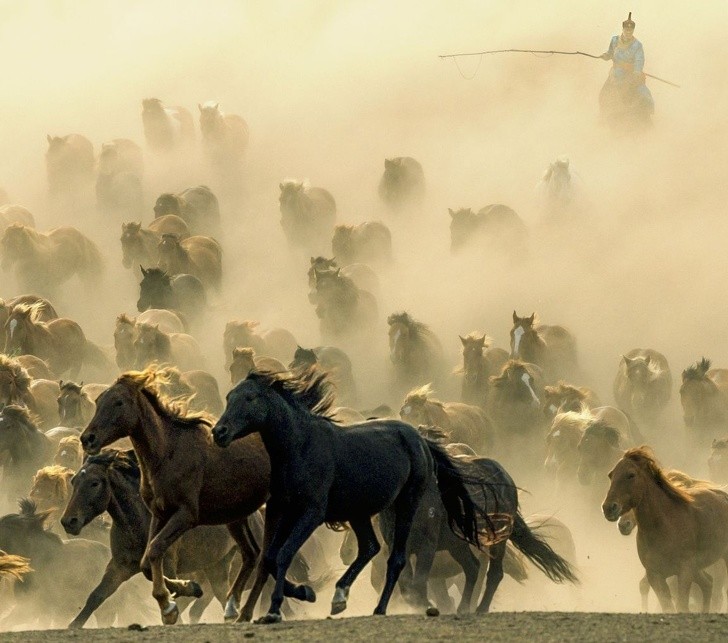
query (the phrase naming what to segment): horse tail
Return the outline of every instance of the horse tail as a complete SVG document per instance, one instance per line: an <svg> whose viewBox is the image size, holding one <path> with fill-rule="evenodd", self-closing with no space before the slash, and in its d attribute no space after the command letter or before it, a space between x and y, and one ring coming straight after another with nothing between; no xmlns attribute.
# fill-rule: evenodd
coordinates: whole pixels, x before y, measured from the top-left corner
<svg viewBox="0 0 728 643"><path fill-rule="evenodd" d="M425 438L425 442L434 461L438 486L441 498L446 511L450 527L455 534L463 538L469 543L479 548L481 547L479 540L479 511L466 486L466 482L473 482L460 469L455 462L442 446Z"/></svg>
<svg viewBox="0 0 728 643"><path fill-rule="evenodd" d="M516 547L520 551L553 582L561 583L567 581L574 583L579 583L571 564L560 556L548 545L544 539L531 530L519 512L515 517L513 529L510 539Z"/></svg>

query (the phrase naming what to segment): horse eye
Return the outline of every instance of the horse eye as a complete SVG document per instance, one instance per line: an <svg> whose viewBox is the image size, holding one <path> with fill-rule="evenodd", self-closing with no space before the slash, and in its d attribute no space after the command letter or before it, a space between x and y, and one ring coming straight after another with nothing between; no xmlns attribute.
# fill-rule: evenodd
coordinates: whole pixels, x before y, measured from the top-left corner
<svg viewBox="0 0 728 643"><path fill-rule="evenodd" d="M627 479L629 479L630 480L635 478L636 476L636 474L632 472L627 475Z"/></svg>
<svg viewBox="0 0 728 643"><path fill-rule="evenodd" d="M123 401L121 400L117 400L114 404L115 407L121 407L123 405Z"/></svg>
<svg viewBox="0 0 728 643"><path fill-rule="evenodd" d="M99 482L97 481L93 481L90 486L92 487L90 488L95 488L99 486Z"/></svg>

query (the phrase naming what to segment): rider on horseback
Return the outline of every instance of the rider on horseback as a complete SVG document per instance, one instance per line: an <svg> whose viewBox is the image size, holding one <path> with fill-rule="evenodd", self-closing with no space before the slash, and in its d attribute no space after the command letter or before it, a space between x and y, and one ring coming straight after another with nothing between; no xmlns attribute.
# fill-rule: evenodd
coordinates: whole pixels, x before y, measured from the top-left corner
<svg viewBox="0 0 728 643"><path fill-rule="evenodd" d="M645 57L641 42L634 37L635 22L631 18L631 11L627 19L622 24L623 30L621 35L612 37L608 51L601 55L602 60L613 60L613 66L600 94L600 104L603 114L617 118L630 113L647 121L655 110L652 96L646 85L643 70Z"/></svg>

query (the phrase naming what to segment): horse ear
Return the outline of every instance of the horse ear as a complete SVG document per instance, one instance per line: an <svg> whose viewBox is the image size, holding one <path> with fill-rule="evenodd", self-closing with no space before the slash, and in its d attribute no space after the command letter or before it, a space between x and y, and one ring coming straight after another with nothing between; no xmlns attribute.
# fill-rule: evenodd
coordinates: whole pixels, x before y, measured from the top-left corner
<svg viewBox="0 0 728 643"><path fill-rule="evenodd" d="M62 388L63 386L63 380L61 380L63 379L59 380L59 388Z"/></svg>
<svg viewBox="0 0 728 643"><path fill-rule="evenodd" d="M279 187L281 191L284 189L284 185L283 183L279 183Z"/></svg>
<svg viewBox="0 0 728 643"><path fill-rule="evenodd" d="M50 134L47 134L47 141L49 144L52 143L52 139L53 140Z"/></svg>
<svg viewBox="0 0 728 643"><path fill-rule="evenodd" d="M529 324L533 324L535 320L535 312L527 319L529 320Z"/></svg>
<svg viewBox="0 0 728 643"><path fill-rule="evenodd" d="M651 356L647 355L645 359L645 364L647 364L649 365L651 361Z"/></svg>
<svg viewBox="0 0 728 643"><path fill-rule="evenodd" d="M199 102L198 104L198 108L201 113L203 110L202 106Z"/></svg>
<svg viewBox="0 0 728 643"><path fill-rule="evenodd" d="M518 323L519 319L519 318L515 310L514 310L512 315L513 321L514 324Z"/></svg>
<svg viewBox="0 0 728 643"><path fill-rule="evenodd" d="M484 335L477 339L478 346L479 344L482 349L485 346L486 336Z"/></svg>
<svg viewBox="0 0 728 643"><path fill-rule="evenodd" d="M84 383L83 379L78 386L83 387Z"/></svg>
<svg viewBox="0 0 728 643"><path fill-rule="evenodd" d="M459 335L458 336L463 346L466 346L467 342L466 339Z"/></svg>
<svg viewBox="0 0 728 643"><path fill-rule="evenodd" d="M144 268L140 263L140 266L141 272L143 276L146 276L148 271L144 269Z"/></svg>
<svg viewBox="0 0 728 643"><path fill-rule="evenodd" d="M713 439L712 443L711 448L715 449L718 445L718 441L717 439Z"/></svg>
<svg viewBox="0 0 728 643"><path fill-rule="evenodd" d="M214 106L217 111L219 108L219 102L216 102Z"/></svg>
<svg viewBox="0 0 728 643"><path fill-rule="evenodd" d="M340 276L341 268L337 268L335 274L338 278Z"/></svg>
<svg viewBox="0 0 728 643"><path fill-rule="evenodd" d="M455 213L453 209L449 208L448 207L448 211L451 217L454 217Z"/></svg>

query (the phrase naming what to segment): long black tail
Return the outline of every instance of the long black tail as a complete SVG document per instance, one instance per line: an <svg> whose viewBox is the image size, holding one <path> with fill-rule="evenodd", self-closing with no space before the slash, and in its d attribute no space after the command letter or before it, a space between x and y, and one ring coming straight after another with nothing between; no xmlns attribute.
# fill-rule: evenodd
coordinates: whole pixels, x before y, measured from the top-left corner
<svg viewBox="0 0 728 643"><path fill-rule="evenodd" d="M449 524L454 533L473 545L482 548L479 540L480 524L482 520L487 520L473 500L467 488L465 483L481 482L472 480L458 467L443 447L429 440L424 439L434 460L437 480L442 501L447 513Z"/></svg>
<svg viewBox="0 0 728 643"><path fill-rule="evenodd" d="M514 526L510 539L516 547L520 551L551 580L558 583L566 582L579 583L570 563L557 554L545 541L531 530L521 515L517 513L515 517Z"/></svg>

